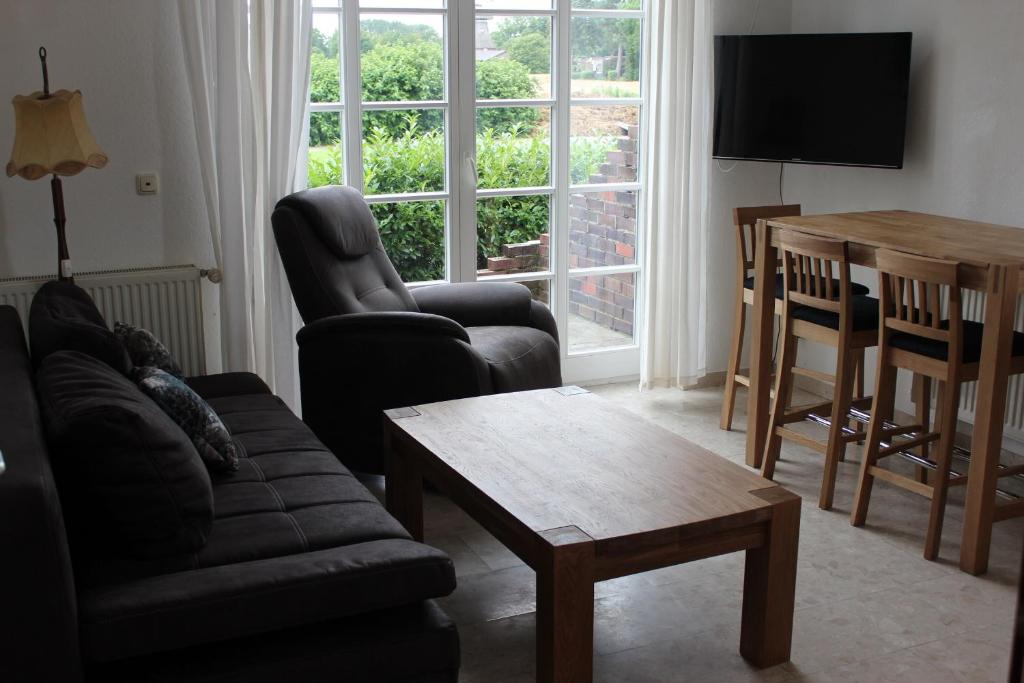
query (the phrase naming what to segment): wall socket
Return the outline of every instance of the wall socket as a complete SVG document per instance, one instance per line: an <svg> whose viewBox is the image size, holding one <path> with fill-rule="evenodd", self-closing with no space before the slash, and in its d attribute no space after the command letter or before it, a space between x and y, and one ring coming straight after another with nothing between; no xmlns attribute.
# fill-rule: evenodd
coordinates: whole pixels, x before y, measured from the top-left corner
<svg viewBox="0 0 1024 683"><path fill-rule="evenodd" d="M158 177L156 173L144 173L136 175L136 190L139 195L153 195L158 193Z"/></svg>

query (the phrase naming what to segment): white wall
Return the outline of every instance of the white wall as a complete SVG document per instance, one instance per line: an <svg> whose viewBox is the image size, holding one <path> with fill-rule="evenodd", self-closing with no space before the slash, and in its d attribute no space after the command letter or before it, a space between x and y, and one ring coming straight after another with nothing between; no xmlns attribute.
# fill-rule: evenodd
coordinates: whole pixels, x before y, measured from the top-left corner
<svg viewBox="0 0 1024 683"><path fill-rule="evenodd" d="M899 208L1024 227L1024 68L1024 43L1019 37L1024 27L1024 4L1019 0L988 0L970 3L959 0L792 0L786 32L913 31L911 86L904 168L900 170L866 169L803 165L786 165L784 195L786 203L802 203L805 214ZM732 205L770 203L778 200L778 165L763 163L757 172L737 166L733 174L715 176L713 232L723 232L730 222L724 210ZM806 343L800 354L799 364L834 371L834 351ZM718 321L712 311L712 335L727 339L730 303L721 302ZM854 278L877 290L877 274L858 268ZM726 255L723 281L735 275L731 249ZM712 342L712 358L721 358L721 365L711 364L711 370L724 368L724 353ZM734 15L737 3L715 1L717 6L728 5ZM906 385L900 407L909 408ZM773 32L759 23L755 32ZM869 362L869 385L873 374L873 362Z"/></svg>
<svg viewBox="0 0 1024 683"><path fill-rule="evenodd" d="M724 371L727 367L733 320L733 308L736 294L735 279L735 233L732 221L732 209L737 206L753 206L777 203L778 165L752 162L723 162L712 166L710 193L710 216L708 310L708 350L707 367L710 372ZM790 0L713 0L715 34L740 34L749 32L753 21L754 33L788 33L790 24Z"/></svg>
<svg viewBox="0 0 1024 683"><path fill-rule="evenodd" d="M196 157L196 146L179 41L176 3L153 0L109 0L81 2L62 0L0 0L0 152L6 161L13 139L13 109L8 103L13 96L42 89L37 49L41 44L47 47L51 89L81 89L91 130L111 161L103 170L89 169L64 180L70 250L75 271L184 263L210 266L212 257ZM0 277L53 273L57 265L49 182L0 176ZM160 193L154 197L135 194L134 175L155 170L160 176Z"/></svg>
<svg viewBox="0 0 1024 683"><path fill-rule="evenodd" d="M898 208L1024 227L1024 113L1024 42L1019 39L1024 26L1024 4L1019 0L989 0L969 3L956 0L792 0L792 32L913 31L910 102L903 170L863 169L793 165L786 168L785 200L800 202L808 213ZM834 368L834 353L810 346L799 362L824 369ZM856 278L877 290L877 274L861 269ZM903 386L901 405L908 410L907 385Z"/></svg>

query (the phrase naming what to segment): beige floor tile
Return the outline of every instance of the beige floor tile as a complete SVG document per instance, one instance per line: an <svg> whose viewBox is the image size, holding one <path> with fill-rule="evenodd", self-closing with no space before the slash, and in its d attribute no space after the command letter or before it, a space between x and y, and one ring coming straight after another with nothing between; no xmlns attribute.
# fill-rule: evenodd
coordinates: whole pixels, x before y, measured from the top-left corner
<svg viewBox="0 0 1024 683"><path fill-rule="evenodd" d="M601 681L768 681L892 681L929 683L1003 681L1007 669L1024 530L1024 519L996 525L989 573L978 578L957 570L962 514L962 492L955 492L949 504L939 562L924 561L922 553L929 506L924 499L891 486L876 484L866 527L853 529L848 522L860 459L859 447L851 446L838 475L835 510L817 509L822 462L818 453L785 444L776 479L803 499L792 662L756 672L738 654L744 554L739 553L605 582L595 586L595 679ZM461 681L503 683L534 680L535 574L449 500L429 491L426 498L425 526L428 539L452 555L459 578L457 591L440 603L459 626L463 656ZM745 462L744 393L740 392L734 432L718 430L721 389L638 391L634 383L589 388L617 405L690 439L736 463ZM379 494L383 486L370 482Z"/></svg>

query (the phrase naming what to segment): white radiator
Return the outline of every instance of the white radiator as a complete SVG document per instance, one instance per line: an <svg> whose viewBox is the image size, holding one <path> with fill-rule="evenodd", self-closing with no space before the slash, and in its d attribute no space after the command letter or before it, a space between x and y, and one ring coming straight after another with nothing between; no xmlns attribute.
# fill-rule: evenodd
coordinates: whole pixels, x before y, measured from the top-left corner
<svg viewBox="0 0 1024 683"><path fill-rule="evenodd" d="M1011 376L1008 386L1006 410L1004 420L1004 432L1007 437L1024 444L1024 375ZM962 291L962 311L965 319L983 322L986 297L985 293L966 289ZM977 393L977 382L962 384L959 419L973 424ZM1014 330L1024 330L1024 296L1018 300ZM933 388L933 399L937 389Z"/></svg>
<svg viewBox="0 0 1024 683"><path fill-rule="evenodd" d="M86 272L75 274L75 283L89 293L110 327L118 320L147 329L163 342L178 361L187 376L205 374L201 277L199 268L188 265L152 268ZM34 294L52 275L0 279L0 305L11 305L17 309L27 330L29 308Z"/></svg>

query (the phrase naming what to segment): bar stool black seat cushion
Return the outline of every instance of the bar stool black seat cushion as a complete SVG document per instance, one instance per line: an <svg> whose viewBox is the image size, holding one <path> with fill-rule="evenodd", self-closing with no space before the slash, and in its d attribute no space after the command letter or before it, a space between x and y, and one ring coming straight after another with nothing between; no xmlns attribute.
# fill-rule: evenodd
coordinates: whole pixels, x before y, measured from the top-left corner
<svg viewBox="0 0 1024 683"><path fill-rule="evenodd" d="M776 275L775 292L776 298L783 299L785 290L784 275L780 273ZM869 294L869 288L862 284L854 282L851 286L852 293L857 296ZM754 289L754 276L744 279L744 288L749 289ZM833 279L833 285L834 291L839 291L840 283L839 279Z"/></svg>
<svg viewBox="0 0 1024 683"><path fill-rule="evenodd" d="M890 338L891 346L917 354L939 359L944 361L948 360L948 343L907 333L893 333ZM984 324L975 321L963 320L963 329L962 362L967 364L980 362ZM1014 331L1012 343L1012 356L1024 356L1024 334ZM940 328L949 329L949 320L940 321Z"/></svg>
<svg viewBox="0 0 1024 683"><path fill-rule="evenodd" d="M877 329L878 325L879 302L876 298L864 296L854 296L852 300L853 328L854 332ZM839 329L839 314L807 306L795 306L792 313L793 319L802 320L837 330Z"/></svg>

